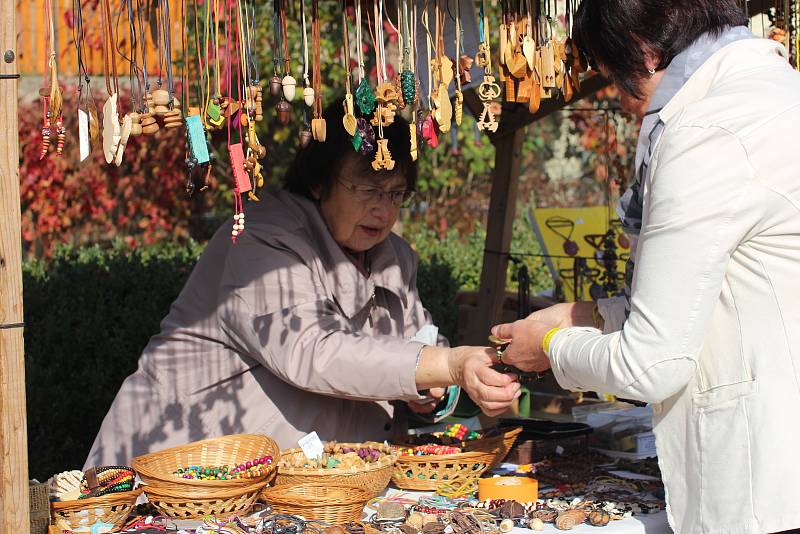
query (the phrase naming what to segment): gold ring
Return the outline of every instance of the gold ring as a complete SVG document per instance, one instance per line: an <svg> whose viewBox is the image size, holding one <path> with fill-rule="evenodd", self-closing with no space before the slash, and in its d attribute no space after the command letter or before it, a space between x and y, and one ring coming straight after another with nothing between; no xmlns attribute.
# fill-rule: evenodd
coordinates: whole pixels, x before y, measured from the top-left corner
<svg viewBox="0 0 800 534"><path fill-rule="evenodd" d="M502 357L503 353L501 351L497 351L497 359L500 364L503 364Z"/></svg>

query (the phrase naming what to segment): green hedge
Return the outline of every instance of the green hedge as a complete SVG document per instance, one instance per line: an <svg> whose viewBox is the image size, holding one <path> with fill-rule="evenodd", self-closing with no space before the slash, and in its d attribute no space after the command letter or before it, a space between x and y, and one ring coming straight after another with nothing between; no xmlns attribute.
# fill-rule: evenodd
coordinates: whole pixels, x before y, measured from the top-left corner
<svg viewBox="0 0 800 534"><path fill-rule="evenodd" d="M202 250L198 243L187 246L161 245L129 251L121 242L112 246L75 249L61 248L49 261L34 261L24 264L25 348L30 476L42 480L58 471L81 467L104 416L123 380L136 369L138 357L178 294ZM456 293L462 289L476 289L479 280L483 242L482 230L462 240L451 233L442 239L425 229L406 235L421 255L418 284L421 297L443 335L454 340L457 324Z"/></svg>

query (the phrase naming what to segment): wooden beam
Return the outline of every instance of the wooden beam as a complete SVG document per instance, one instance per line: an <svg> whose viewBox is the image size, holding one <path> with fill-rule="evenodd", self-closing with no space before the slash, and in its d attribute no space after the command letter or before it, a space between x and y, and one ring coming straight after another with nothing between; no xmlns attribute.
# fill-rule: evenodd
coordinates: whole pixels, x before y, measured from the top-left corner
<svg viewBox="0 0 800 534"><path fill-rule="evenodd" d="M19 72L16 56L15 1L2 1L0 5L0 110L0 457L0 533L29 533L28 463L23 336L23 304L22 291L19 174L18 163L18 97L17 80L13 77Z"/></svg>
<svg viewBox="0 0 800 534"><path fill-rule="evenodd" d="M521 160L521 151L525 130L521 128L510 135L496 141L495 165L492 182L492 189L487 224L487 231L477 309L465 339L470 344L485 345L490 327L500 321L505 293L505 286L513 223L515 215Z"/></svg>

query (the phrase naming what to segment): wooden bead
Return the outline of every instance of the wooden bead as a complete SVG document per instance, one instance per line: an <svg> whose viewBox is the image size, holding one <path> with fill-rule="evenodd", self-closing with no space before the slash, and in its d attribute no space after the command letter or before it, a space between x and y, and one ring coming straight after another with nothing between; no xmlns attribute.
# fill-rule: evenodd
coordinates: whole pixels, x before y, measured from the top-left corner
<svg viewBox="0 0 800 534"><path fill-rule="evenodd" d="M159 115L163 115L171 110L165 105L155 105L154 109L153 110L154 114Z"/></svg>
<svg viewBox="0 0 800 534"><path fill-rule="evenodd" d="M170 96L167 90L161 89L153 91L152 95L153 101L156 106L167 106L170 101Z"/></svg>

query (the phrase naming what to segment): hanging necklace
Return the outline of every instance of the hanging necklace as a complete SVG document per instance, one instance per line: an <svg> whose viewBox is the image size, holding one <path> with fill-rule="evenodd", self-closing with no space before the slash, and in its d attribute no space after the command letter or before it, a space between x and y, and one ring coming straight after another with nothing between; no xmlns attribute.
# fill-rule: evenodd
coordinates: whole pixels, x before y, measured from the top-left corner
<svg viewBox="0 0 800 534"><path fill-rule="evenodd" d="M462 65L460 58L457 67L458 71L455 78L456 82L455 102L454 111L454 120L459 127L462 123L463 111L462 74L461 75ZM455 35L455 47L456 53L455 57L460 57L462 50L462 34L463 30L461 26L460 0L456 0Z"/></svg>
<svg viewBox="0 0 800 534"><path fill-rule="evenodd" d="M424 10L421 17L421 22L427 36L426 41L426 62L428 86L427 89L428 112L422 123L421 130L421 135L427 143L429 147L434 148L438 147L439 142L437 130L437 126L434 120L434 109L433 88L436 83L434 80L437 70L433 68L434 61L432 57L432 45L433 37L431 34L429 26L429 11L427 1L424 6Z"/></svg>
<svg viewBox="0 0 800 534"><path fill-rule="evenodd" d="M478 94L483 104L483 110L477 123L478 130L488 130L493 132L497 131L499 124L494 114L491 109L491 103L500 96L501 91L492 74L491 59L491 50L490 46L488 17L486 11L485 4L485 0L481 0L480 8L479 33L480 40L478 52L476 58L476 64L480 67L484 68L484 73L483 80L478 89Z"/></svg>
<svg viewBox="0 0 800 534"><path fill-rule="evenodd" d="M272 97L279 97L282 91L281 77L279 75L279 66L282 62L283 48L281 33L281 20L282 0L274 0L273 21L273 75L269 83L270 93Z"/></svg>
<svg viewBox="0 0 800 534"><path fill-rule="evenodd" d="M343 41L343 58L345 70L345 86L346 92L343 104L344 109L343 124L345 129L351 137L357 134L357 121L355 117L355 110L354 99L351 90L351 84L350 43L346 5L346 0L342 0L342 19Z"/></svg>
<svg viewBox="0 0 800 534"><path fill-rule="evenodd" d="M396 166L388 147L388 140L384 138L384 128L392 124L395 118L397 93L395 84L387 79L386 61L383 31L383 0L379 0L374 4L375 14L375 35L377 39L375 43L376 63L378 78L378 85L376 91L377 109L370 124L378 128L377 145L372 167L376 172L382 169L391 170Z"/></svg>
<svg viewBox="0 0 800 534"><path fill-rule="evenodd" d="M450 131L452 123L453 113L453 108L449 96L449 85L453 79L453 63L445 53L444 36L444 11L441 7L440 0L434 0L435 4L436 28L436 59L433 67L436 71L434 78L438 80L434 93L435 105L434 118L439 126L439 130L444 133Z"/></svg>
<svg viewBox="0 0 800 534"><path fill-rule="evenodd" d="M237 93L241 93L241 71L238 65L234 64L231 49L237 50L236 61L240 63L243 59L238 52L239 34L239 25L234 23L233 12L233 0L228 0L227 4L226 33L227 82L227 90L230 100L227 107L229 115L227 122L227 144L234 181L234 220L231 233L233 243L244 230L244 219L242 194L248 192L252 189L249 177L246 171L243 147L241 141L240 121L236 126L240 141L236 143L231 143L232 135L232 129L234 125L234 107L232 81L234 70L237 74ZM232 47L234 36L236 40L236 46ZM242 100L238 94L237 101Z"/></svg>
<svg viewBox="0 0 800 534"><path fill-rule="evenodd" d="M312 74L314 91L315 95L314 97L313 118L311 124L312 136L318 142L324 142L326 139L326 121L322 116L323 108L321 86L321 60L320 37L320 18L318 6L318 0L312 0Z"/></svg>
<svg viewBox="0 0 800 534"><path fill-rule="evenodd" d="M39 92L42 99L43 114L42 145L39 159L43 159L48 152L51 143L52 127L52 122L55 122L55 131L57 139L56 153L59 157L62 153L66 134L62 115L63 99L58 80L55 45L55 35L52 8L50 0L45 0L46 45L47 53L45 61L45 75L43 79L43 86Z"/></svg>
<svg viewBox="0 0 800 534"><path fill-rule="evenodd" d="M92 148L98 141L100 136L99 123L96 107L91 92L90 79L86 65L85 52L85 32L81 0L73 0L73 39L76 44L76 48L78 67L78 117L79 139L79 161L84 162L89 156Z"/></svg>
<svg viewBox="0 0 800 534"><path fill-rule="evenodd" d="M296 93L296 79L291 74L290 59L286 19L285 6L281 11L281 32L284 50L283 52L284 64L284 68L282 81L283 95L285 99L289 102L293 101Z"/></svg>
<svg viewBox="0 0 800 534"><path fill-rule="evenodd" d="M309 67L308 34L305 10L305 0L300 0L300 7L302 38L303 68L303 82L304 86L303 93L303 98L305 106L302 113L303 123L298 136L301 148L307 147L310 143L313 137L308 119L309 110L313 113L313 108L315 100L314 95L314 91L309 78Z"/></svg>
<svg viewBox="0 0 800 534"><path fill-rule="evenodd" d="M143 108L144 94L144 86L138 59L139 53L139 42L140 35L137 28L138 21L134 4L134 0L127 0L127 13L128 17L130 54L129 63L130 63L129 74L131 97L131 110L127 115L130 122L130 135L138 136L142 134L142 129L139 110ZM123 119L124 124L127 119Z"/></svg>
<svg viewBox="0 0 800 534"><path fill-rule="evenodd" d="M209 187L211 168L207 137L205 128L200 113L200 107L193 108L190 101L189 72L189 64L187 51L186 32L183 32L182 46L183 50L183 100L188 112L184 118L187 140L187 154L186 161L188 172L186 190L190 195L195 191L194 171L199 168L204 179L201 187L201 191ZM198 61L198 98L201 105L205 100L203 92L204 88L203 50L207 48L207 35L208 19L205 17L205 47L201 49L199 34L200 34L197 1L193 1L195 25L195 50ZM181 2L182 14L182 27L185 28L185 0ZM206 2L205 11L209 10Z"/></svg>
<svg viewBox="0 0 800 534"><path fill-rule="evenodd" d="M116 63L113 53L113 48L115 40L113 33L110 8L108 0L101 0L101 14L103 33L103 50L104 72L107 92L109 96L103 106L103 149L106 162L110 163L115 160L121 137L121 127L117 110L118 86L116 71ZM113 90L111 81L113 78Z"/></svg>
<svg viewBox="0 0 800 534"><path fill-rule="evenodd" d="M363 116L368 116L374 111L376 103L375 96L365 75L365 69L362 32L362 21L361 0L355 0L356 32L356 46L358 53L359 75L359 84L356 89L355 94L356 103L360 111Z"/></svg>
<svg viewBox="0 0 800 534"><path fill-rule="evenodd" d="M296 86L296 80L289 75L290 60L288 52L288 37L286 34L286 28L285 7L284 0L275 0L277 13L276 20L276 31L279 38L275 40L279 50L275 67L275 74L270 82L270 91L275 96L279 96L280 98L275 107L278 120L282 126L288 125L291 119L291 105L287 97L291 96L293 99ZM283 64L283 78L277 74L278 64Z"/></svg>
<svg viewBox="0 0 800 534"><path fill-rule="evenodd" d="M237 12L240 74L239 82L237 86L241 91L242 87L247 95L245 105L240 109L239 118L240 126L246 128L245 137L247 144L246 157L243 164L244 168L252 176L251 189L247 191L249 200L256 202L260 200L256 195L253 187L263 188L264 180L262 172L262 166L259 161L266 156L267 150L259 141L255 130L255 122L253 118L255 111L255 103L250 92L252 85L250 78L250 66L252 62L249 56L250 52L247 33L250 25L246 18L247 10L242 11L242 0L238 0ZM293 91L296 86L292 85L288 90ZM283 85L284 91L287 90L288 85ZM244 78L244 87L241 83Z"/></svg>

